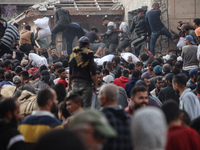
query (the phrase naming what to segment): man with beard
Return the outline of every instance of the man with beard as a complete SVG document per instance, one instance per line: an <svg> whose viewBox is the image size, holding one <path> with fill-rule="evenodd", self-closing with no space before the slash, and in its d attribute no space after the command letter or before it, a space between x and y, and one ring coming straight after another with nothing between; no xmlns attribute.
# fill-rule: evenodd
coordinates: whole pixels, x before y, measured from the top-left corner
<svg viewBox="0 0 200 150"><path fill-rule="evenodd" d="M3 99L0 103L0 142L0 149L9 150L24 150L25 148L24 142L24 138L19 132L17 129L17 123L20 119L19 107L19 103L16 100L12 99Z"/></svg>
<svg viewBox="0 0 200 150"><path fill-rule="evenodd" d="M191 119L192 120L200 116L200 103L197 96L191 91L192 90L186 87L186 83L187 81L185 76L180 74L179 74L173 77L173 79L172 84L175 91L179 93L180 97L179 99L180 101L179 107L181 110L185 110L189 115Z"/></svg>
<svg viewBox="0 0 200 150"><path fill-rule="evenodd" d="M100 89L98 97L100 106L102 107L101 111L104 113L108 120L110 124L117 132L117 134L118 136L114 138L108 139L105 142L103 150L114 150L118 149L123 150L132 150L131 138L130 131L130 117L121 106L122 105L118 105L118 100L119 94L117 86L113 84L104 84Z"/></svg>
<svg viewBox="0 0 200 150"><path fill-rule="evenodd" d="M148 103L148 92L146 87L141 85L139 86L137 86L132 89L131 94L131 98L129 104L129 106L125 109L127 113L131 115L131 117L134 111L135 110L142 107L147 107Z"/></svg>
<svg viewBox="0 0 200 150"><path fill-rule="evenodd" d="M18 130L24 135L26 144L27 144L28 149L31 149L32 147L43 134L49 131L62 123L51 113L54 113L56 110L57 102L58 104L56 92L53 89L49 88L40 90L37 97L37 101L39 108L39 110L33 111L31 115L27 117L22 121L21 125L19 125Z"/></svg>
<svg viewBox="0 0 200 150"><path fill-rule="evenodd" d="M189 88L192 90L196 89L197 85L195 84L197 79L197 74L198 70L197 69L193 69L189 71L189 74L190 78L187 83L186 85L188 89Z"/></svg>

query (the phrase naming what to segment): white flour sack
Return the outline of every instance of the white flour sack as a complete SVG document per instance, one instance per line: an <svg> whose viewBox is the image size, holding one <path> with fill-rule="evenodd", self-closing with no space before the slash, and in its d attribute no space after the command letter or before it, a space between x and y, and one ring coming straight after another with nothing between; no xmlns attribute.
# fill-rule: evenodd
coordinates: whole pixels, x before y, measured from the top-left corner
<svg viewBox="0 0 200 150"><path fill-rule="evenodd" d="M125 53L121 53L121 57L127 62L130 63L128 59L129 56L133 57L132 58L132 60L134 64L138 62L139 61L140 61L134 54L127 52Z"/></svg>
<svg viewBox="0 0 200 150"><path fill-rule="evenodd" d="M40 31L39 29L37 40L44 38L45 38L51 35L51 31L49 27L49 18L47 17L43 17L45 18L40 18L34 21L34 22L36 26L36 28L40 28Z"/></svg>

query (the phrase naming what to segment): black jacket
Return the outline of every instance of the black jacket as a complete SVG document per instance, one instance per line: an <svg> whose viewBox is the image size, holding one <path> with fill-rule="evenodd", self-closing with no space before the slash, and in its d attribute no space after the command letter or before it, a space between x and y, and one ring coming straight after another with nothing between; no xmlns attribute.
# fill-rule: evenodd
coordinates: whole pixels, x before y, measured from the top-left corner
<svg viewBox="0 0 200 150"><path fill-rule="evenodd" d="M179 105L179 95L175 93L175 92L172 85L166 85L168 86L162 89L161 90L159 93L158 97L159 99L162 103L168 100L175 100Z"/></svg>
<svg viewBox="0 0 200 150"><path fill-rule="evenodd" d="M137 15L133 17L132 22L130 29L129 33L130 32L131 34L135 28L135 31L138 36L139 35L146 35L150 36L150 33L151 35L150 29L148 25L145 21L145 18L144 17L139 19Z"/></svg>
<svg viewBox="0 0 200 150"><path fill-rule="evenodd" d="M65 9L59 9L55 12L54 16L54 20L55 24L64 25L68 25L69 26L71 21L71 17L69 11Z"/></svg>
<svg viewBox="0 0 200 150"><path fill-rule="evenodd" d="M0 149L5 150L24 150L25 148L24 140L22 135L21 135L17 129L17 126L13 123L8 122L4 120L0 119Z"/></svg>

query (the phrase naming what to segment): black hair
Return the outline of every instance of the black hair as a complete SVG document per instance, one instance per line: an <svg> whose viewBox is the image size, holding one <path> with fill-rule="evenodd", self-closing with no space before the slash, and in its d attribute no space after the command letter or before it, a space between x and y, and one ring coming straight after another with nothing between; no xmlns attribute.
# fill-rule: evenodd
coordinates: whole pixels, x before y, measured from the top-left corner
<svg viewBox="0 0 200 150"><path fill-rule="evenodd" d="M137 68L139 66L143 66L143 63L139 61L136 63Z"/></svg>
<svg viewBox="0 0 200 150"><path fill-rule="evenodd" d="M12 24L17 28L19 27L19 24L17 23Z"/></svg>
<svg viewBox="0 0 200 150"><path fill-rule="evenodd" d="M102 70L102 73L108 75L109 75L109 70L105 68L105 69Z"/></svg>
<svg viewBox="0 0 200 150"><path fill-rule="evenodd" d="M118 16L114 18L114 22L119 21L121 21L120 17Z"/></svg>
<svg viewBox="0 0 200 150"><path fill-rule="evenodd" d="M157 83L157 81L163 80L163 77L161 76L157 76L155 82L153 83Z"/></svg>
<svg viewBox="0 0 200 150"><path fill-rule="evenodd" d="M4 75L6 79L7 79L11 80L13 76L11 75L13 75L11 71L9 71L5 72L5 75Z"/></svg>
<svg viewBox="0 0 200 150"><path fill-rule="evenodd" d="M140 57L143 62L148 60L149 56L146 54L141 54Z"/></svg>
<svg viewBox="0 0 200 150"><path fill-rule="evenodd" d="M152 67L154 67L158 65L160 65L160 63L156 60L154 60L151 64Z"/></svg>
<svg viewBox="0 0 200 150"><path fill-rule="evenodd" d="M196 89L198 94L200 94L200 82L197 82L197 88Z"/></svg>
<svg viewBox="0 0 200 150"><path fill-rule="evenodd" d="M31 30L31 26L30 25L27 25L26 24L25 29L30 31Z"/></svg>
<svg viewBox="0 0 200 150"><path fill-rule="evenodd" d="M139 78L142 74L141 71L137 70L133 70L132 74L132 78L133 77Z"/></svg>
<svg viewBox="0 0 200 150"><path fill-rule="evenodd" d="M198 18L196 18L192 21L198 26L200 25L200 19Z"/></svg>
<svg viewBox="0 0 200 150"><path fill-rule="evenodd" d="M142 85L137 85L139 86L135 86L131 91L131 97L135 97L135 95L139 92L147 92L147 88L146 87Z"/></svg>
<svg viewBox="0 0 200 150"><path fill-rule="evenodd" d="M59 68L57 72L58 74L62 74L61 73L66 71L65 68L61 67L63 68Z"/></svg>
<svg viewBox="0 0 200 150"><path fill-rule="evenodd" d="M178 69L181 69L182 67L182 63L179 61L175 63L174 67Z"/></svg>
<svg viewBox="0 0 200 150"><path fill-rule="evenodd" d="M124 76L128 78L129 76L129 71L125 69L125 71L124 69L122 73L123 75Z"/></svg>
<svg viewBox="0 0 200 150"><path fill-rule="evenodd" d="M97 75L101 74L101 73L98 69L96 72Z"/></svg>
<svg viewBox="0 0 200 150"><path fill-rule="evenodd" d="M4 65L5 67L9 67L7 66L13 63L9 60L5 60Z"/></svg>
<svg viewBox="0 0 200 150"><path fill-rule="evenodd" d="M181 87L185 87L187 82L187 78L182 74L177 74L179 75L175 75L173 78L173 82L176 83Z"/></svg>
<svg viewBox="0 0 200 150"><path fill-rule="evenodd" d="M108 17L103 17L101 21L103 21L108 20L109 22L109 20Z"/></svg>
<svg viewBox="0 0 200 150"><path fill-rule="evenodd" d="M91 31L96 31L94 32L98 33L98 29L97 28L93 26L91 29Z"/></svg>
<svg viewBox="0 0 200 150"><path fill-rule="evenodd" d="M66 110L67 104L66 106L66 101L61 101L63 102L60 102L58 106L58 110L62 111L62 115L66 118L68 118L70 115L67 109Z"/></svg>
<svg viewBox="0 0 200 150"><path fill-rule="evenodd" d="M137 11L137 13L145 12L144 9L139 8Z"/></svg>
<svg viewBox="0 0 200 150"><path fill-rule="evenodd" d="M106 65L106 67L110 69L112 66L113 68L113 63L111 62L107 62Z"/></svg>
<svg viewBox="0 0 200 150"><path fill-rule="evenodd" d="M199 117L195 119L191 122L191 123L190 127L195 130L200 134L200 117Z"/></svg>
<svg viewBox="0 0 200 150"><path fill-rule="evenodd" d="M181 112L182 114L183 112L183 121L186 125L190 126L191 122L191 119L188 113L184 110L180 110Z"/></svg>
<svg viewBox="0 0 200 150"><path fill-rule="evenodd" d="M47 88L45 89L43 89L38 92L37 99L38 106L41 107L41 106L44 107L47 103L47 102L50 98L53 102L53 98L54 96L51 90L53 89Z"/></svg>
<svg viewBox="0 0 200 150"><path fill-rule="evenodd" d="M178 105L175 101L171 100L166 101L163 105L162 108L162 109L166 117L167 123L169 124L173 121L174 121L178 120L179 116L181 113L181 112Z"/></svg>
<svg viewBox="0 0 200 150"><path fill-rule="evenodd" d="M146 64L147 64L147 65L152 63L154 61L154 57L149 57Z"/></svg>
<svg viewBox="0 0 200 150"><path fill-rule="evenodd" d="M29 80L29 73L27 71L23 71L21 74L21 75L25 80Z"/></svg>
<svg viewBox="0 0 200 150"><path fill-rule="evenodd" d="M0 102L0 117L1 119L5 117L7 112L10 111L11 111L13 114L16 108L16 106L15 99L11 98L5 98L7 99L2 99Z"/></svg>
<svg viewBox="0 0 200 150"><path fill-rule="evenodd" d="M163 64L163 60L160 58L156 58L154 59L160 63L160 65Z"/></svg>
<svg viewBox="0 0 200 150"><path fill-rule="evenodd" d="M116 56L114 58L113 56L112 62L115 61L117 65L118 64L120 63L120 57Z"/></svg>
<svg viewBox="0 0 200 150"><path fill-rule="evenodd" d="M104 61L103 63L103 67L106 68L107 62L108 61Z"/></svg>
<svg viewBox="0 0 200 150"><path fill-rule="evenodd" d="M172 37L173 40L181 38L176 34L175 33Z"/></svg>
<svg viewBox="0 0 200 150"><path fill-rule="evenodd" d="M62 62L64 68L67 68L68 66L68 60L67 59L63 59Z"/></svg>
<svg viewBox="0 0 200 150"><path fill-rule="evenodd" d="M49 69L45 66L47 65L42 65L39 70L40 74L43 70L47 70Z"/></svg>
<svg viewBox="0 0 200 150"><path fill-rule="evenodd" d="M80 95L75 93L73 93L69 95L66 99L66 101L72 100L73 102L77 104L78 103L80 103L83 108L83 101Z"/></svg>
<svg viewBox="0 0 200 150"><path fill-rule="evenodd" d="M82 142L77 136L74 132L64 129L60 129L56 130L53 130L45 134L41 137L40 137L38 141L34 147L33 150L45 150L43 149L53 150L57 149L61 150L65 150L69 149L74 150L85 150L85 148Z"/></svg>
<svg viewBox="0 0 200 150"><path fill-rule="evenodd" d="M128 65L128 69L130 70L134 70L135 66L135 64L131 63L129 64Z"/></svg>

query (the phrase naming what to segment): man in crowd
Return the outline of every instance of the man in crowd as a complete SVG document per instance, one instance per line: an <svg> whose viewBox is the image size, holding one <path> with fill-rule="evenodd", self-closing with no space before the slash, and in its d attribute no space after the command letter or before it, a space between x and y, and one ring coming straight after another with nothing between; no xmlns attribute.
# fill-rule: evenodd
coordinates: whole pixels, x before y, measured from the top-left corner
<svg viewBox="0 0 200 150"><path fill-rule="evenodd" d="M114 20L115 24L119 27L118 34L119 32L120 42L117 48L117 49L116 53L117 52L119 51L120 53L124 51L126 48L127 47L129 46L129 39L128 35L129 29L128 24L122 21L119 17L115 17Z"/></svg>
<svg viewBox="0 0 200 150"><path fill-rule="evenodd" d="M183 59L183 69L182 67L183 73L185 73L188 77L189 75L189 71L192 69L197 69L199 65L199 62L197 58L197 46L193 44L195 44L193 40L193 37L189 35L188 34L185 38L185 44L187 45L182 48L182 53L181 55Z"/></svg>
<svg viewBox="0 0 200 150"><path fill-rule="evenodd" d="M64 30L67 30L68 32L71 21L71 17L69 11L66 9L62 9L61 7L57 7L57 9L54 15L54 19L55 25L54 29L52 31L52 36L51 34L52 41L50 45L53 47L57 46L56 45L56 37L57 33L62 32L62 34Z"/></svg>
<svg viewBox="0 0 200 150"><path fill-rule="evenodd" d="M69 66L69 78L68 76L69 83L68 88L69 92L71 89L73 93L77 93L81 95L83 100L83 107L90 107L91 105L92 93L93 91L96 92L97 87L96 68L94 61L93 51L89 49L90 43L89 44L89 39L86 37L84 36L79 39L79 47L75 47L73 50L72 54L70 55ZM93 86L92 88L92 84L93 82ZM72 85L73 83L73 87Z"/></svg>
<svg viewBox="0 0 200 150"><path fill-rule="evenodd" d="M117 28L115 23L110 21L109 20L107 17L104 17L102 20L103 25L107 27L107 29L106 33L105 33L100 36L103 36L106 41L106 45L108 49L108 52L111 53L115 53L115 50L118 44L118 33L116 32Z"/></svg>
<svg viewBox="0 0 200 150"><path fill-rule="evenodd" d="M129 75L129 71L127 70L123 70L122 75L121 77L115 79L114 82L115 85L120 86L125 89L127 83L130 82Z"/></svg>
<svg viewBox="0 0 200 150"><path fill-rule="evenodd" d="M167 85L167 86L161 89L158 95L158 99L163 103L168 100L175 100L179 105L179 96L174 90L172 85L172 81L174 74L172 73L168 73L165 77L165 81Z"/></svg>
<svg viewBox="0 0 200 150"><path fill-rule="evenodd" d="M100 54L99 54L105 47L105 43L101 43L102 40L100 36L99 38L98 34L97 36L98 30L96 27L92 27L90 32L89 32L84 36L88 37L88 38L90 42L90 49L94 51L95 53L96 51L95 56L100 56Z"/></svg>
<svg viewBox="0 0 200 150"><path fill-rule="evenodd" d="M0 137L0 141L1 149L10 150L25 150L24 138L23 135L21 135L17 129L17 124L21 117L19 111L19 102L13 99L4 99L0 101L0 132L1 136Z"/></svg>
<svg viewBox="0 0 200 150"><path fill-rule="evenodd" d="M129 106L125 109L128 114L132 116L134 111L142 107L147 107L148 103L148 92L146 87L144 86L135 86L131 91L131 99L129 103Z"/></svg>
<svg viewBox="0 0 200 150"><path fill-rule="evenodd" d="M4 55L6 53L11 53L10 48L13 46L17 45L17 48L19 52L19 45L18 47L19 42L19 38L20 38L18 29L19 25L16 23L15 23L12 25L8 24L10 23L4 22L1 20L0 19L0 24L1 24L6 28L5 31L4 35L3 36L0 40L1 44L0 45L0 57Z"/></svg>
<svg viewBox="0 0 200 150"><path fill-rule="evenodd" d="M159 4L157 3L155 3L152 5L153 9L147 12L146 15L146 24L147 22L150 26L152 32L151 35L150 46L150 50L152 54L155 54L155 44L157 40L160 35L164 35L166 36L173 41L172 39L172 35L169 31L164 25L161 21L160 19L161 11L159 8Z"/></svg>
<svg viewBox="0 0 200 150"><path fill-rule="evenodd" d="M14 87L14 84L12 82L13 75L12 75L11 71L7 71L5 74L5 80L3 80L0 84L0 88L4 87L2 86L5 85L13 85Z"/></svg>
<svg viewBox="0 0 200 150"><path fill-rule="evenodd" d="M122 107L118 105L118 89L116 85L112 84L104 84L100 89L98 97L100 105L102 107L102 112L104 113L108 120L110 124L117 132L118 136L115 138L109 139L105 142L103 150L112 150L119 149L128 150L132 150L131 140L130 133L130 116L126 113Z"/></svg>
<svg viewBox="0 0 200 150"><path fill-rule="evenodd" d="M66 81L67 75L65 68L61 68L59 69L58 70L58 74L60 79L59 79L57 83L59 83L64 84L62 85L66 88L68 86L68 82Z"/></svg>
<svg viewBox="0 0 200 150"><path fill-rule="evenodd" d="M62 49L64 52L67 48L67 55L70 56L72 52L72 45L75 38L76 36L78 39L81 38L83 35L84 37L84 32L81 26L79 26L81 25L75 22L71 22L73 23L70 23L69 28L69 30L64 30L63 34L62 35L62 40L63 46L62 44ZM67 47L66 45L67 43Z"/></svg>
<svg viewBox="0 0 200 150"><path fill-rule="evenodd" d="M184 75L180 75L180 74L173 77L173 82L172 80L173 87L176 92L179 92L180 98L179 97L180 101L179 107L181 110L185 110L189 115L191 119L192 120L200 116L200 103L197 97L190 89L186 87L186 83L187 81Z"/></svg>
<svg viewBox="0 0 200 150"><path fill-rule="evenodd" d="M127 83L125 89L128 97L130 98L131 96L131 90L135 85L135 83L139 80L141 76L141 72L138 70L133 70L132 75L132 80L131 78L130 82Z"/></svg>
<svg viewBox="0 0 200 150"><path fill-rule="evenodd" d="M158 97L158 95L160 91L164 86L164 84L163 77L161 76L157 76L154 84L155 84L155 89L154 89L150 92L151 94L152 95L156 97Z"/></svg>
<svg viewBox="0 0 200 150"><path fill-rule="evenodd" d="M162 109L166 117L166 118L168 125L168 134L167 139L166 150L170 150L183 149L185 148L190 149L200 149L200 145L199 141L200 139L198 133L194 130L188 127L184 127L183 124L183 114L179 108L177 103L173 101L169 101L163 105Z"/></svg>
<svg viewBox="0 0 200 150"><path fill-rule="evenodd" d="M189 74L190 78L187 83L186 85L188 89L189 88L192 90L196 89L197 85L196 84L197 78L197 74L198 70L197 69L193 69L189 71Z"/></svg>
<svg viewBox="0 0 200 150"><path fill-rule="evenodd" d="M139 56L140 53L141 55L141 51L142 43L148 38L146 37L150 36L150 32L148 31L150 31L148 25L145 21L145 16L144 18L145 11L142 9L138 9L137 11L137 15L133 17L131 26L129 32L129 36L133 31L134 29L136 34L137 34L137 38L134 39L131 43L131 47L135 49L135 55L138 56Z"/></svg>
<svg viewBox="0 0 200 150"><path fill-rule="evenodd" d="M48 89L44 89L38 92L37 101L39 108L39 110L37 110L33 111L31 115L25 118L19 126L18 129L24 136L25 137L25 141L29 147L29 149L33 146L43 134L49 131L57 126L61 124L59 120L51 113L54 113L56 111L57 103L58 103L57 98L57 96L54 90L50 88Z"/></svg>
<svg viewBox="0 0 200 150"><path fill-rule="evenodd" d="M88 150L102 150L102 148L104 144L107 140L115 138L117 135L116 131L113 128L109 123L106 117L100 112L96 110L82 110L74 115L74 117L71 122L69 128L76 133L83 142Z"/></svg>

